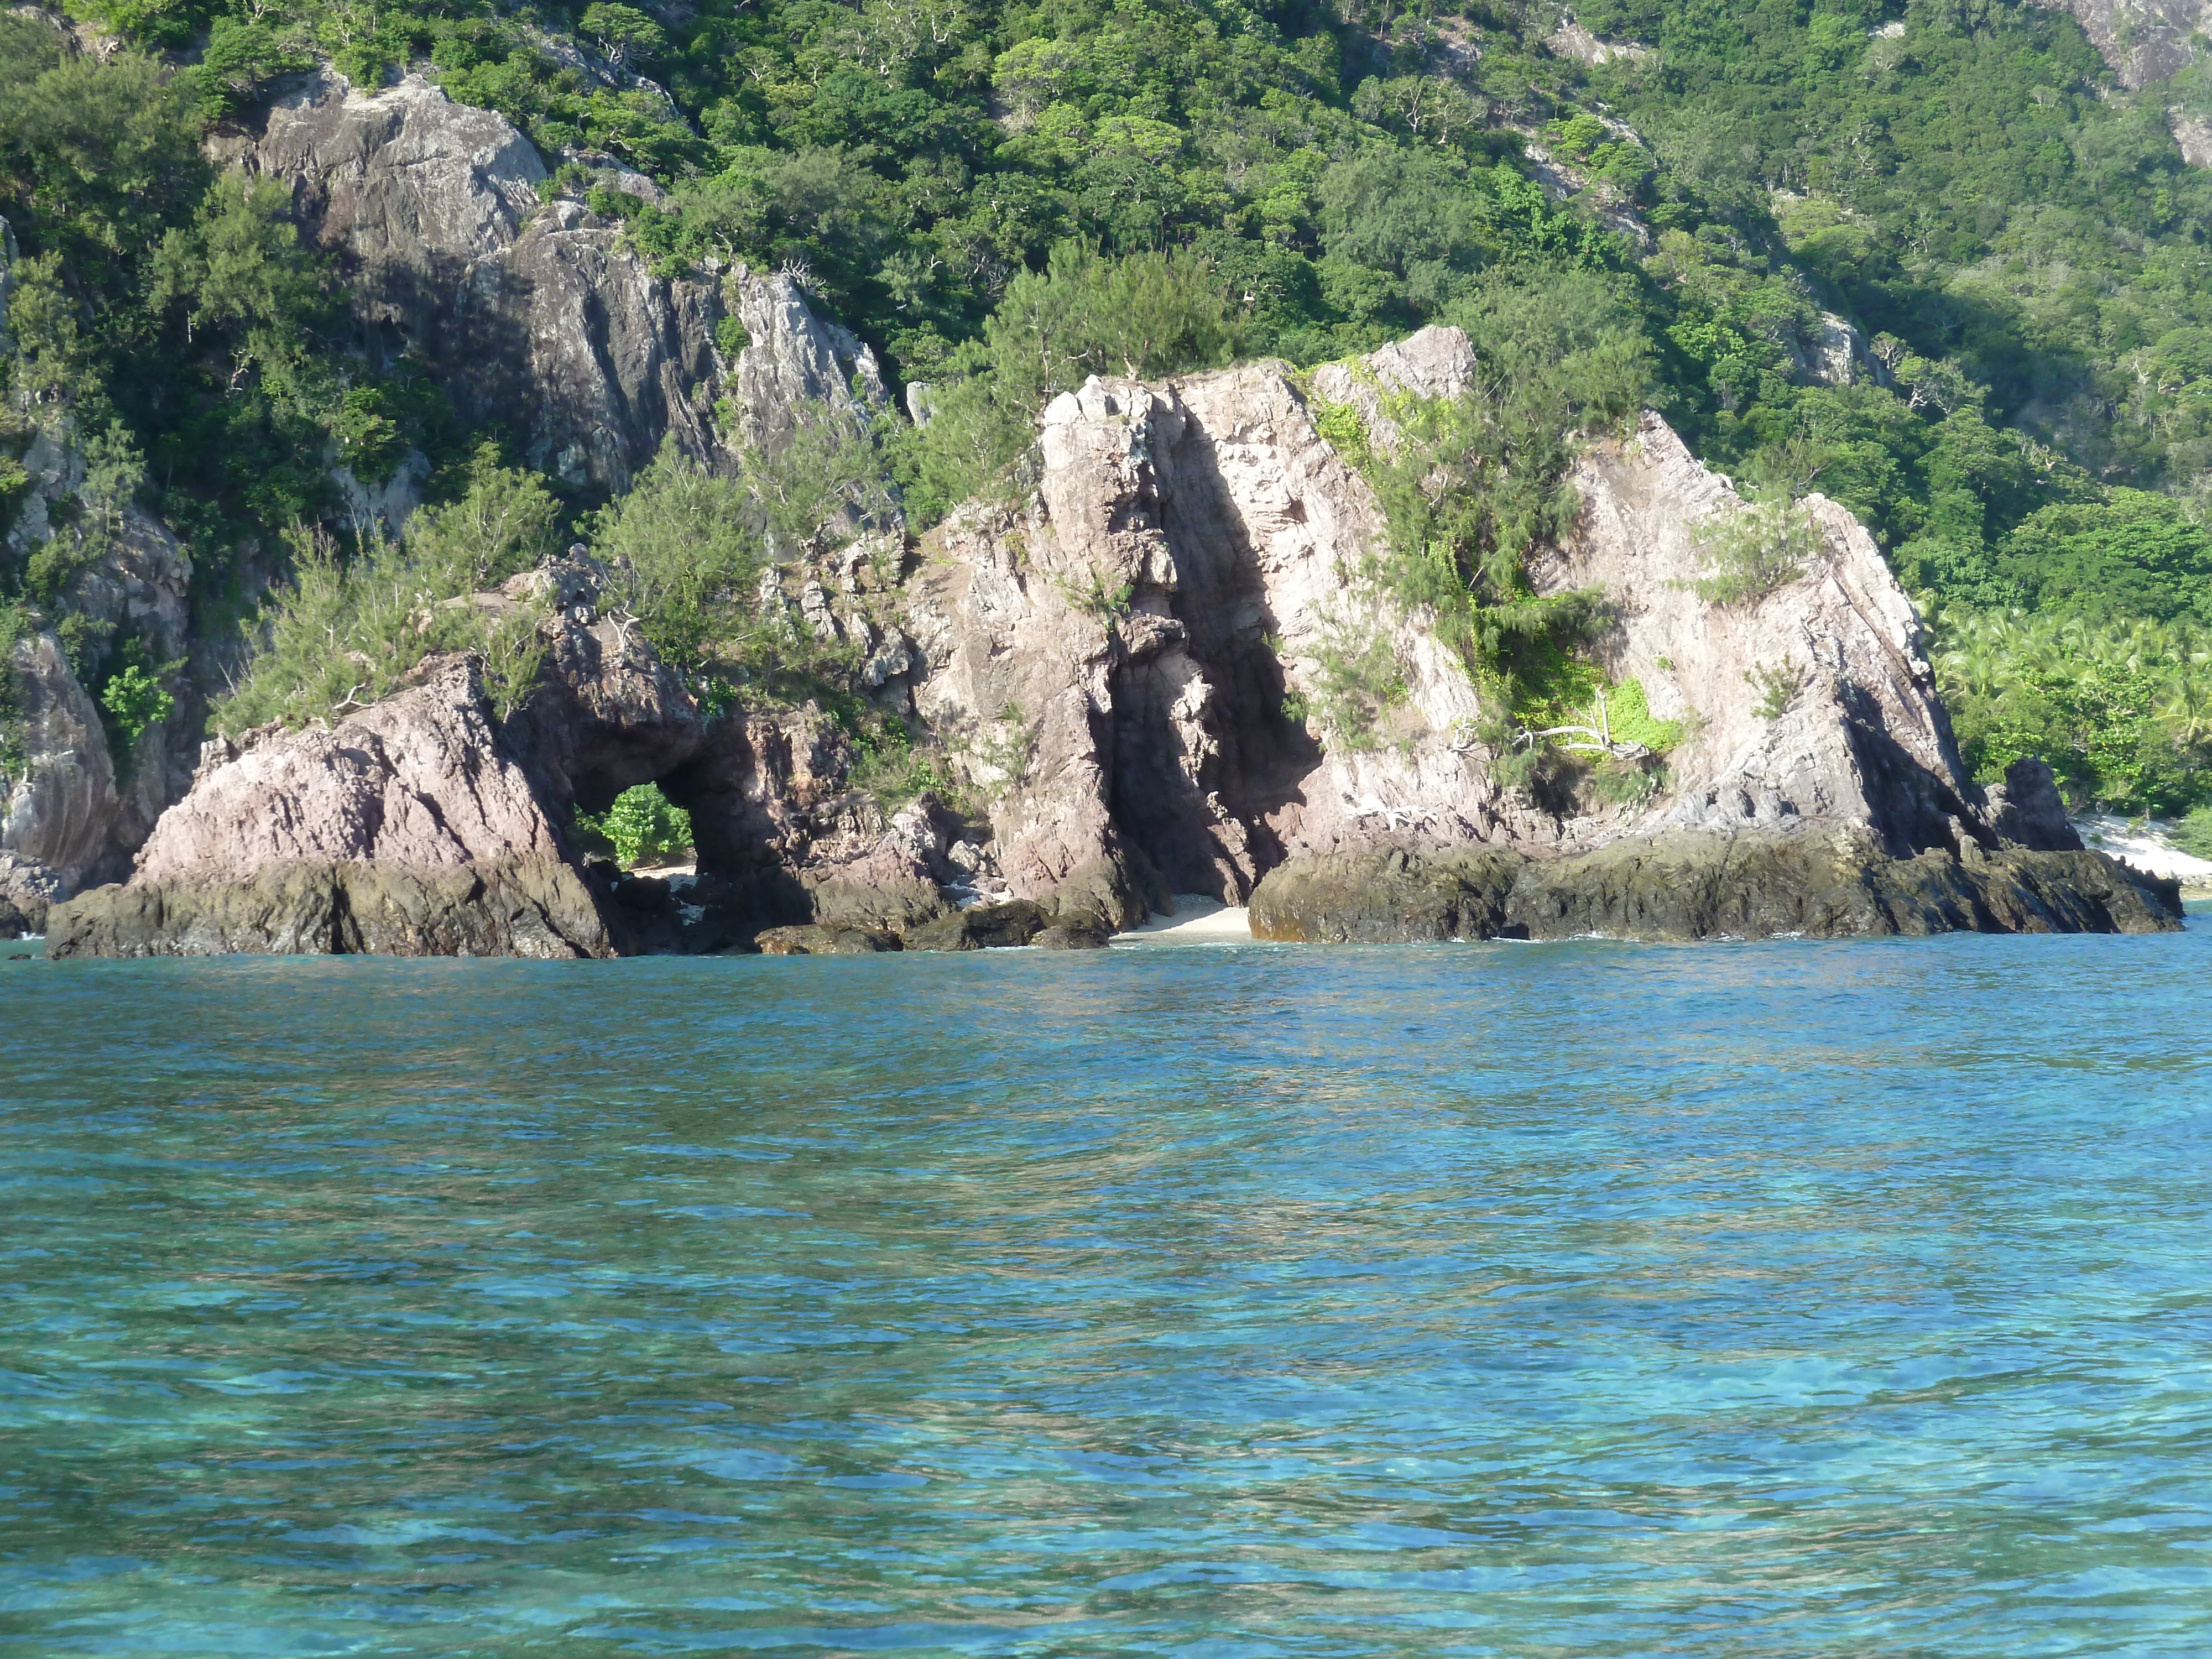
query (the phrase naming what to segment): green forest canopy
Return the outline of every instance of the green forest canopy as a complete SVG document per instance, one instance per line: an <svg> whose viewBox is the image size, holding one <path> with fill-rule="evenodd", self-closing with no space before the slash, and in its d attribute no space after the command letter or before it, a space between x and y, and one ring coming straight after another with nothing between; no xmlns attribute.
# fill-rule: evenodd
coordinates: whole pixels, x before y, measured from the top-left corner
<svg viewBox="0 0 2212 1659"><path fill-rule="evenodd" d="M2166 108L2212 109L2202 75L2127 95L2064 14L1988 0L1785 4L1771 0L1595 0L1577 15L1598 36L1652 47L1589 68L1545 50L1555 6L1346 0L697 0L642 6L240 0L71 0L148 52L203 49L198 66L168 77L145 58L64 61L36 24L7 25L0 136L31 313L58 320L19 329L18 386L57 385L143 461L145 487L202 552L264 543L286 524L331 510L319 456L330 441L367 471L422 446L462 481L473 445L425 382L335 372L312 346L333 298L266 197L211 175L192 140L278 75L324 58L363 83L420 63L458 99L502 110L545 150L603 149L671 187L666 208L595 191L648 256L673 269L715 257L801 270L824 307L876 344L892 374L970 404L965 454L917 446L899 459L912 507L939 511L1003 450L1008 416L1046 387L1017 369L1027 299L1056 246L1107 263L1164 255L1155 287L1202 272L1219 307L1176 349L1324 361L1438 320L1465 325L1499 377L1541 376L1519 331L1532 295L1571 290L1577 323L1551 361L1611 339L1607 359L1714 464L1759 489L1829 493L1858 513L1935 613L2081 618L2105 632L2154 621L2184 642L2212 617L2203 505L2212 476L2212 174L2183 162ZM2000 763L1984 732L2044 749L2077 792L2127 807L2183 805L2203 792L2200 738L2155 713L2198 652L2177 646L2142 695L1995 709L2003 677L1950 683L1975 763ZM1813 384L1826 310L1861 325L1884 383ZM1534 179L1532 147L1569 170L1572 199L1555 203ZM606 73L565 65L542 44L555 34L579 42Z"/></svg>

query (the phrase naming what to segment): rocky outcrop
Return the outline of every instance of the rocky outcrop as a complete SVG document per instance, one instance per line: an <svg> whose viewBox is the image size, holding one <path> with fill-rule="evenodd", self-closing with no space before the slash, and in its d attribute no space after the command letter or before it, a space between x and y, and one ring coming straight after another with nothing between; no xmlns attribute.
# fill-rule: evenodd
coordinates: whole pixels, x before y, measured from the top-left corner
<svg viewBox="0 0 2212 1659"><path fill-rule="evenodd" d="M740 264L725 284L747 340L738 355L732 380L743 441L773 456L784 451L805 415L844 416L888 405L888 394L873 350L842 327L816 316L794 278L781 273L754 274Z"/></svg>
<svg viewBox="0 0 2212 1659"><path fill-rule="evenodd" d="M1028 901L1017 900L1004 904L974 906L913 929L904 936L904 948L910 951L953 951L1026 946L1046 930L1053 917L1047 908ZM1096 932L1093 924L1079 924L1079 931Z"/></svg>
<svg viewBox="0 0 2212 1659"><path fill-rule="evenodd" d="M270 729L209 744L191 793L161 819L129 884L100 888L55 908L49 918L48 957L191 955L236 951L577 957L610 954L605 921L520 766L499 739L472 663L450 659L429 665L423 681L329 728Z"/></svg>
<svg viewBox="0 0 2212 1659"><path fill-rule="evenodd" d="M809 925L794 925L768 929L758 934L754 943L761 954L774 956L829 956L866 955L896 951L903 948L896 933L865 928Z"/></svg>
<svg viewBox="0 0 2212 1659"><path fill-rule="evenodd" d="M1316 370L1302 392L1269 363L1153 386L1096 379L1044 411L1036 493L1023 512L969 511L927 543L908 617L927 662L915 703L990 806L998 858L1016 896L1128 921L1164 888L1253 902L1255 928L1276 937L1350 939L1604 932L1633 935L2136 927L2172 923L2166 896L2072 842L2027 777L1990 803L1961 768L1909 603L1862 526L1818 495L1798 505L1796 568L1724 605L1705 596L1712 556L1701 528L1753 511L1654 415L1630 438L1594 444L1574 477L1584 507L1576 532L1531 573L1540 593L1590 592L1606 622L1591 647L1607 682L1667 757L1660 769L1643 743L1614 740L1602 702L1581 746L1636 786L1601 796L1577 785L1572 755L1549 799L1499 784L1496 711L1426 615L1393 602L1367 575L1386 529L1371 489L1317 432L1316 405L1347 409L1378 448L1396 445L1393 398L1455 396L1477 367L1458 331L1433 328L1356 363Z"/></svg>
<svg viewBox="0 0 2212 1659"><path fill-rule="evenodd" d="M1668 791L1648 816L1671 824L1727 830L1818 822L1869 827L1897 856L1967 837L1995 844L1974 804L1920 640L1918 617L1864 529L1843 508L1815 495L1801 504L1810 550L1801 573L1766 593L1728 605L1711 602L1696 587L1712 568L1698 540L1700 529L1747 511L1726 480L1702 467L1658 416L1647 414L1632 440L1595 445L1575 477L1586 507L1577 534L1534 574L1539 591L1601 590L1615 620L1595 648L1614 683L1637 682L1655 718L1680 724L1689 735L1668 755Z"/></svg>
<svg viewBox="0 0 2212 1659"><path fill-rule="evenodd" d="M922 717L952 742L965 773L992 798L1000 865L1018 896L1091 895L1108 920L1139 921L1163 887L1237 902L1283 856L1324 849L1410 811L1445 818L1470 837L1499 803L1461 740L1480 707L1466 674L1418 617L1376 609L1361 586L1362 562L1382 532L1372 491L1323 440L1279 365L1262 364L1156 388L1097 380L1054 402L1043 415L1039 490L1025 515L967 514L927 548L908 616L929 667L915 696ZM1380 651L1393 660L1407 694L1382 741L1329 745L1285 710L1287 698L1315 698L1344 659ZM1452 390L1459 361L1438 362L1421 337L1377 358L1371 377L1401 376Z"/></svg>
<svg viewBox="0 0 2212 1659"><path fill-rule="evenodd" d="M73 576L66 593L69 607L108 635L139 637L159 660L183 656L189 644L191 562L188 554L169 528L131 502L118 503L112 528L90 550L97 555ZM21 559L52 538L75 509L87 483L86 460L80 448L54 431L42 430L34 436L20 462L29 477L22 500L9 526L5 542L9 554Z"/></svg>
<svg viewBox="0 0 2212 1659"><path fill-rule="evenodd" d="M510 422L526 433L523 450L530 463L575 485L609 489L624 488L671 435L689 455L714 463L721 452L710 415L722 374L713 331L722 311L713 283L659 276L639 254L622 246L619 228L574 202L559 201L536 215L500 256L475 263L461 286L438 361L454 366L445 377L459 412L474 424Z"/></svg>
<svg viewBox="0 0 2212 1659"><path fill-rule="evenodd" d="M2179 109L2169 110L2170 129L2185 162L2196 167L2212 167L2212 122Z"/></svg>
<svg viewBox="0 0 2212 1659"><path fill-rule="evenodd" d="M589 954L722 948L750 937L775 954L1097 945L1186 891L1249 904L1261 937L1319 940L2141 929L2174 925L2175 896L2075 841L2046 771L2023 766L1986 796L1961 769L1910 605L1861 526L1818 495L1770 525L1654 416L1581 456L1576 528L1529 568L1538 594L1577 599L1598 621L1585 652L1602 693L1553 732L1523 732L1425 612L1376 578L1389 526L1361 465L1405 444L1401 398L1459 396L1479 367L1456 330L1437 329L1299 380L1269 362L1158 383L1095 378L1043 410L1027 501L970 505L922 540L910 579L892 523L763 587L763 626L808 630L866 662L854 680L941 750L988 828L926 798L895 812L864 787L854 737L819 705L750 697L708 716L621 612L602 613L602 574L574 557L454 604L534 613L547 651L540 684L501 725L465 661L431 664L408 689L327 730L263 732L210 750L190 796L161 820L131 879L53 909L50 955L145 954L240 949ZM881 391L864 349L814 318L787 280L733 276L749 337L737 366L748 441L773 459L811 420L855 417ZM667 879L578 864L565 838L572 815L651 780L691 814L696 872ZM1761 580L1715 597L1715 550L1751 528L1788 544ZM495 260L568 222L533 216ZM1534 772L1530 748L1565 741Z"/></svg>
<svg viewBox="0 0 2212 1659"><path fill-rule="evenodd" d="M270 105L210 143L217 158L291 185L299 216L319 244L337 255L361 331L359 346L374 362L410 349L431 367L465 419L517 428L530 465L596 491L623 488L671 435L685 452L712 465L729 459L712 414L719 398L732 398L744 439L776 448L813 406L848 410L855 394L880 404L885 394L872 354L846 331L817 319L790 277L737 270L666 277L623 240L619 226L574 199L540 200L549 172L535 148L500 114L457 103L419 74L372 93L326 71L290 81ZM723 358L718 325L734 315L750 339L734 364ZM635 195L654 187L632 175L617 185Z"/></svg>
<svg viewBox="0 0 2212 1659"><path fill-rule="evenodd" d="M15 939L28 935L43 935L50 908L65 896L65 886L47 866L35 860L0 851L0 939Z"/></svg>
<svg viewBox="0 0 2212 1659"><path fill-rule="evenodd" d="M2007 848L1988 854L1972 844L1963 859L1937 849L1900 860L1863 831L1725 836L1678 830L1623 838L1588 852L1542 860L1509 850L1380 849L1291 865L1263 881L1249 908L1255 938L1289 942L1352 943L1433 939L1612 938L1655 939L1924 934L1954 931L2008 933L2143 933L2171 929L2179 901L2173 883L2156 881L2094 854Z"/></svg>
<svg viewBox="0 0 2212 1659"><path fill-rule="evenodd" d="M2205 0L2038 0L2042 3L2070 12L2124 87L2133 90L2170 77L2193 62L2197 40L2212 30Z"/></svg>
<svg viewBox="0 0 2212 1659"><path fill-rule="evenodd" d="M910 605L910 625L928 660L915 704L993 804L999 861L1018 896L1092 895L1109 920L1139 921L1163 887L1241 902L1268 867L1413 827L1445 843L1544 831L1537 817L1504 799L1469 739L1481 708L1472 680L1424 617L1379 600L1363 573L1386 532L1372 490L1316 430L1308 404L1278 364L1260 364L1155 387L1096 380L1046 410L1041 439L1042 483L1025 517L972 514L955 520L927 551ZM1431 330L1372 356L1358 372L1321 370L1311 382L1315 399L1354 404L1379 426L1382 391L1451 396L1466 386L1474 362L1457 331ZM1330 728L1329 689L1352 661L1373 661L1401 694L1364 729Z"/></svg>
<svg viewBox="0 0 2212 1659"><path fill-rule="evenodd" d="M1819 313L1817 328L1791 337L1785 344L1799 378L1813 384L1831 386L1844 386L1864 382L1888 384L1891 377L1886 366L1870 350L1863 333L1842 315L1824 310Z"/></svg>
<svg viewBox="0 0 2212 1659"><path fill-rule="evenodd" d="M625 789L660 778L691 761L707 743L707 726L682 678L659 659L627 615L599 615L600 574L578 560L562 560L512 580L500 596L475 595L477 605L502 602L514 610L550 608L538 629L547 653L537 688L507 720L504 736L530 772L549 811L562 819L574 805L601 812Z"/></svg>
<svg viewBox="0 0 2212 1659"><path fill-rule="evenodd" d="M456 103L418 74L378 92L356 91L341 76L320 71L285 83L259 118L212 141L216 157L291 185L296 209L323 246L339 254L348 266L351 301L362 320L391 325L410 338L428 338L478 261L495 258L515 243L540 206L537 188L548 176L536 149L500 114Z"/></svg>
<svg viewBox="0 0 2212 1659"><path fill-rule="evenodd" d="M4 817L0 817L0 849L46 867L67 887L74 887L96 868L106 854L119 805L113 766L96 708L78 682L55 635L43 631L15 641L11 661L23 751L20 771L7 780Z"/></svg>
<svg viewBox="0 0 2212 1659"><path fill-rule="evenodd" d="M1656 57L1652 49L1637 42L1613 42L1602 40L1570 15L1563 15L1556 28L1546 38L1545 45L1556 56L1594 67L1616 59L1634 62Z"/></svg>
<svg viewBox="0 0 2212 1659"><path fill-rule="evenodd" d="M140 880L94 890L50 914L47 958L249 954L380 954L400 956L514 956L554 958L612 955L598 909L574 872L557 863L499 860L489 864L398 870L362 863L307 863L265 867L246 880L221 883Z"/></svg>
<svg viewBox="0 0 2212 1659"><path fill-rule="evenodd" d="M2003 781L1987 789L1984 819L2004 845L2053 851L2083 851L2084 843L2067 810L2050 767L2039 758L2023 757L2008 765Z"/></svg>
<svg viewBox="0 0 2212 1659"><path fill-rule="evenodd" d="M1504 933L1510 937L1683 939L1996 933L2141 933L2172 929L2180 906L2174 884L2154 882L2097 854L2007 849L1986 854L1969 842L1962 857L1941 848L1899 858L1864 831L1823 829L1792 836L1759 832L1730 837L1674 830L1620 840L1575 857L1530 864L1508 894Z"/></svg>

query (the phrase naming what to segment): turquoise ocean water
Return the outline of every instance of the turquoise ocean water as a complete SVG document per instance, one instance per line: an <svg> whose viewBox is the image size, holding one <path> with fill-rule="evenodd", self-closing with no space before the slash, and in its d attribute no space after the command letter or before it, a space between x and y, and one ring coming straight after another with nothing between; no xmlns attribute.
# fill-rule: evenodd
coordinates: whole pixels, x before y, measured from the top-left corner
<svg viewBox="0 0 2212 1659"><path fill-rule="evenodd" d="M0 966L0 1650L44 1655L965 1654L1001 1656L2097 1656L2212 1652L2212 922L2178 937L1633 947L1590 944L1359 951L1201 948L901 958L547 964L355 960Z"/></svg>

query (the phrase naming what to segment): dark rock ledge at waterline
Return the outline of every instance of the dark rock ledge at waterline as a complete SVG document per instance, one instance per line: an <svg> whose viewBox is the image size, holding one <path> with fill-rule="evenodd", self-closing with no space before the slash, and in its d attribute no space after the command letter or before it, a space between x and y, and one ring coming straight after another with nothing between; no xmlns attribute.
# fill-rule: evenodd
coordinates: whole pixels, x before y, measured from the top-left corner
<svg viewBox="0 0 2212 1659"><path fill-rule="evenodd" d="M864 589L835 563L784 573L793 626L842 627L870 652L856 687L937 751L964 802L884 803L857 786L854 744L817 707L748 702L704 711L620 614L604 614L590 568L562 562L477 604L538 605L546 652L539 684L511 719L496 719L469 659L426 660L403 690L326 727L263 730L209 744L189 791L153 825L129 879L51 907L49 957L318 951L581 957L754 948L788 954L1098 944L1188 891L1249 906L1258 937L1310 942L1598 935L1652 939L1990 932L2148 932L2179 927L2179 890L2081 847L2042 763L2026 761L1986 791L1964 773L1909 600L1861 525L1818 495L1803 504L1819 546L1772 591L1724 605L1701 598L1698 526L1749 509L1655 414L1630 438L1594 443L1577 468L1580 520L1531 570L1540 592L1597 592L1611 621L1590 647L1606 680L1673 732L1665 764L1623 799L1514 787L1489 739L1482 692L1430 617L1364 579L1388 527L1367 482L1317 431L1308 399L1354 405L1378 442L1389 434L1384 395L1454 396L1474 369L1464 336L1437 328L1301 384L1267 362L1154 385L1095 380L1042 411L1032 495L1018 509L979 503L913 544L893 527L872 565L889 585ZM649 781L690 813L699 864L681 883L626 877L580 859L567 838L573 811ZM1353 742L1317 716L1348 639L1389 657L1396 690Z"/></svg>
<svg viewBox="0 0 2212 1659"><path fill-rule="evenodd" d="M1680 832L1547 860L1492 848L1425 853L1403 848L1335 854L1278 868L1261 881L1250 901L1255 938L1297 943L1384 943L1425 939L1611 938L1650 939L1996 933L2142 933L2172 929L2181 911L2178 884L2143 875L2094 852L1982 848L1977 842L1894 859L1854 833L1744 836Z"/></svg>

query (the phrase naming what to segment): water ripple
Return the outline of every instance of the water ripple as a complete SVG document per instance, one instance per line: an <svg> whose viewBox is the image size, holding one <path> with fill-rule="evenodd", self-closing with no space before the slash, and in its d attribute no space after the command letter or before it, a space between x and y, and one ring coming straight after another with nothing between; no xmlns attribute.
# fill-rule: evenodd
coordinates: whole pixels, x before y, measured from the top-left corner
<svg viewBox="0 0 2212 1659"><path fill-rule="evenodd" d="M0 1645L58 1655L919 1653L1030 1656L1967 1656L2203 1653L2212 1607L2212 1043L2202 1016L2212 927L2175 939L1145 952L564 964L343 961L13 966L0 1079Z"/></svg>

